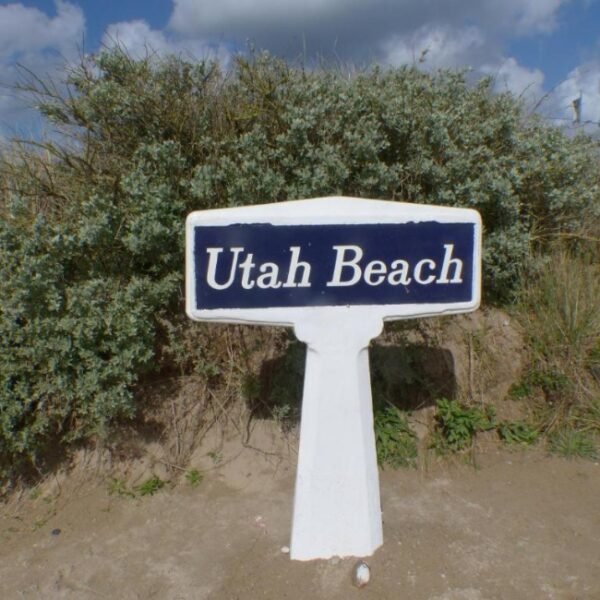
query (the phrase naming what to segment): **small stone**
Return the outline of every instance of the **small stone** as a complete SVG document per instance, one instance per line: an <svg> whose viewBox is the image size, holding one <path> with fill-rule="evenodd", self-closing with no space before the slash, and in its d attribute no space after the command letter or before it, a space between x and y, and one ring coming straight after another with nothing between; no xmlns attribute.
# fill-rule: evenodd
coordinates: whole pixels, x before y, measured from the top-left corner
<svg viewBox="0 0 600 600"><path fill-rule="evenodd" d="M56 536L57 536L61 534L61 530L60 528L56 528L51 531L51 535Z"/></svg>
<svg viewBox="0 0 600 600"><path fill-rule="evenodd" d="M289 554L290 552L290 548L287 546L282 546L281 549L281 553L285 554Z"/></svg>
<svg viewBox="0 0 600 600"><path fill-rule="evenodd" d="M369 583L370 579L370 567L366 562L362 561L358 561L355 565L353 569L353 583L356 587L361 588L365 587Z"/></svg>

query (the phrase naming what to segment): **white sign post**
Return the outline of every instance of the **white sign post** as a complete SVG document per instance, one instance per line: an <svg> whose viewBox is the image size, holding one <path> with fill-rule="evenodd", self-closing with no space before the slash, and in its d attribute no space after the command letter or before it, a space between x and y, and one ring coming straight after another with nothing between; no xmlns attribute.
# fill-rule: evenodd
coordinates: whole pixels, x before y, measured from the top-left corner
<svg viewBox="0 0 600 600"><path fill-rule="evenodd" d="M335 197L190 213L186 223L186 312L194 320L292 326L298 338L307 344L307 352L290 558L300 560L341 556L370 556L383 542L368 355L369 342L381 332L384 321L474 311L480 303L481 261L481 219L474 210L352 198Z"/></svg>

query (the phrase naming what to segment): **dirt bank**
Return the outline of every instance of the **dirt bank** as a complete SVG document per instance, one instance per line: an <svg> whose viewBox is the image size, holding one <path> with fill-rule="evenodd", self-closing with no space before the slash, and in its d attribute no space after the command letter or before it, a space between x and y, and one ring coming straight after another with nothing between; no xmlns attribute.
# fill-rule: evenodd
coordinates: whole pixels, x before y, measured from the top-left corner
<svg viewBox="0 0 600 600"><path fill-rule="evenodd" d="M381 472L381 485L385 543L368 561L372 570L372 581L361 591L351 585L352 558L297 563L281 550L289 541L295 465L294 444L271 446L262 431L263 451L224 447L225 459L213 469L208 465L216 460L203 446L192 459L208 470L202 482L194 489L182 478L177 484L148 497L133 498L108 492L112 482L83 471L53 480L3 506L0 522L0 597L7 600L22 598L64 599L213 599L218 600L287 599L378 599L445 600L522 599L591 600L600 598L600 465L554 458L536 450L524 452L489 451L476 455L476 467L456 461L433 462L419 469Z"/></svg>

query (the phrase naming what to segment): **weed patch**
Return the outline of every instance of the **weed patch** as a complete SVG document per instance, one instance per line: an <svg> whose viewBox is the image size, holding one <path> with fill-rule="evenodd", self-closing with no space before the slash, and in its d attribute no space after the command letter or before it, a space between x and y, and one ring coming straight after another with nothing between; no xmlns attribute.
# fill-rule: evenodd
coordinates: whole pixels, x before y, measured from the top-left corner
<svg viewBox="0 0 600 600"><path fill-rule="evenodd" d="M155 494L166 486L166 482L155 475L139 485L134 488L135 492L141 496L150 496Z"/></svg>
<svg viewBox="0 0 600 600"><path fill-rule="evenodd" d="M109 495L114 496L125 498L135 498L136 496L135 492L130 488L124 480L117 478L110 478L108 485L108 491Z"/></svg>
<svg viewBox="0 0 600 600"><path fill-rule="evenodd" d="M436 420L433 443L434 448L441 453L462 451L471 447L475 436L478 432L493 430L496 426L495 415L492 407L487 407L483 410L478 408L468 407L456 400L440 399L437 403Z"/></svg>
<svg viewBox="0 0 600 600"><path fill-rule="evenodd" d="M166 486L167 482L156 476L152 476L137 486L131 487L123 480L118 478L111 478L108 485L108 494L124 498L134 498L154 495L155 494Z"/></svg>
<svg viewBox="0 0 600 600"><path fill-rule="evenodd" d="M566 458L582 458L590 460L595 460L600 456L597 436L588 431L579 430L569 426L565 426L552 433L549 437L549 447L551 452Z"/></svg>
<svg viewBox="0 0 600 600"><path fill-rule="evenodd" d="M507 444L513 444L530 445L535 443L538 439L539 433L535 427L525 421L513 421L511 422L503 422L497 425L497 429L500 439Z"/></svg>
<svg viewBox="0 0 600 600"><path fill-rule="evenodd" d="M531 351L531 366L520 383L510 391L514 398L532 399L538 424L537 429L547 434L552 451L565 456L590 453L589 444L593 442L586 433L600 428L599 410L600 380L596 373L598 347L600 335L600 265L587 254L559 249L541 259L530 285L523 291L522 315Z"/></svg>
<svg viewBox="0 0 600 600"><path fill-rule="evenodd" d="M196 488L203 480L203 476L198 469L191 469L185 473L185 478L187 482L192 488Z"/></svg>
<svg viewBox="0 0 600 600"><path fill-rule="evenodd" d="M391 404L375 413L374 424L378 463L383 467L387 465L394 468L415 466L418 454L415 432L410 427L406 415L396 407Z"/></svg>

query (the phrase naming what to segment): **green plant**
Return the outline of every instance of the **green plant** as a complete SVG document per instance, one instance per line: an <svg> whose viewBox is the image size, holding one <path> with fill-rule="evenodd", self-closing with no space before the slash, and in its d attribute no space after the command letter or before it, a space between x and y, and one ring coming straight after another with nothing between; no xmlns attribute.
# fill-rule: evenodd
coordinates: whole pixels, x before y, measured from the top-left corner
<svg viewBox="0 0 600 600"><path fill-rule="evenodd" d="M223 455L221 451L216 450L214 451L209 451L207 454L210 459L215 466L219 465L223 460Z"/></svg>
<svg viewBox="0 0 600 600"><path fill-rule="evenodd" d="M153 495L162 489L166 484L166 482L162 480L157 476L153 476L139 485L134 487L134 491L141 496L146 496Z"/></svg>
<svg viewBox="0 0 600 600"><path fill-rule="evenodd" d="M375 412L374 425L378 463L382 466L388 465L394 468L415 466L418 454L416 435L409 425L406 415L396 407L391 404Z"/></svg>
<svg viewBox="0 0 600 600"><path fill-rule="evenodd" d="M29 496L30 500L36 500L40 497L42 492L40 488L36 486L29 492Z"/></svg>
<svg viewBox="0 0 600 600"><path fill-rule="evenodd" d="M434 447L439 451L460 451L471 447L474 437L478 432L492 430L495 426L495 415L492 407L488 406L483 410L477 408L465 406L456 400L440 399L436 405L436 424L434 440Z"/></svg>
<svg viewBox="0 0 600 600"><path fill-rule="evenodd" d="M153 495L165 487L167 483L159 478L158 476L152 476L140 484L133 487L134 488L129 487L123 479L117 478L110 478L108 486L108 494L126 498L135 498L139 496L144 496Z"/></svg>
<svg viewBox="0 0 600 600"><path fill-rule="evenodd" d="M540 387L545 393L550 394L564 390L569 386L570 382L568 377L558 369L551 369L539 370L533 370L530 374L529 379L530 385Z"/></svg>
<svg viewBox="0 0 600 600"><path fill-rule="evenodd" d="M552 238L570 239L569 249L581 247L580 223L597 224L600 182L596 142L583 136L571 138L535 119L525 119L519 101L508 94L494 94L491 78L472 86L466 73L444 70L431 74L414 68L368 69L349 75L339 70L297 68L262 53L237 58L225 74L215 62L149 55L137 61L118 49L86 57L67 71L68 90L33 79L27 86L41 112L60 133L34 145L15 144L0 157L0 476L12 475L27 464L43 468L49 445L106 437L116 424L144 409L135 390L151 372L199 373L216 390L244 360L244 348L223 345L223 337L202 327L192 329L182 310L183 222L188 211L338 194L477 208L487 229L483 242L485 294L495 302L514 299L532 246L545 253ZM565 309L557 321L572 349L586 349L595 329L591 301L599 296L576 286L577 268L559 271L554 293L582 291L579 302L560 302ZM296 398L302 379L295 377L281 406L290 405L289 422L298 414ZM599 279L590 260L586 268L589 291ZM548 294L538 302L551 320L554 303ZM558 368L548 357L543 367Z"/></svg>
<svg viewBox="0 0 600 600"><path fill-rule="evenodd" d="M549 445L551 452L567 458L585 458L591 460L596 460L599 456L598 436L594 436L591 432L576 429L568 425L566 425L552 433L549 437Z"/></svg>
<svg viewBox="0 0 600 600"><path fill-rule="evenodd" d="M537 440L539 436L539 433L533 425L524 421L514 421L510 422L506 421L498 424L497 429L500 439L507 444L522 444L527 445L534 444Z"/></svg>
<svg viewBox="0 0 600 600"><path fill-rule="evenodd" d="M511 398L516 399L523 399L531 396L533 392L533 388L527 379L528 378L523 378L516 383L512 384L510 388L508 393Z"/></svg>
<svg viewBox="0 0 600 600"><path fill-rule="evenodd" d="M117 478L110 478L108 485L108 491L109 495L113 495L121 497L134 498L136 494L133 490L131 490L125 481L121 479Z"/></svg>
<svg viewBox="0 0 600 600"><path fill-rule="evenodd" d="M557 368L533 368L527 372L519 382L512 385L509 391L509 395L513 398L518 399L526 398L531 396L536 388L540 389L546 394L552 394L567 389L570 384L569 378Z"/></svg>
<svg viewBox="0 0 600 600"><path fill-rule="evenodd" d="M195 469L188 470L185 474L185 478L189 485L193 488L197 487L202 481L204 476L200 472L199 470L194 468Z"/></svg>
<svg viewBox="0 0 600 600"><path fill-rule="evenodd" d="M600 434L600 397L598 397L581 407L575 414L575 422L578 428L585 431L595 432L596 434Z"/></svg>
<svg viewBox="0 0 600 600"><path fill-rule="evenodd" d="M288 424L293 420L292 413L292 407L288 404L284 404L273 407L272 413L273 418L284 430L288 429Z"/></svg>

